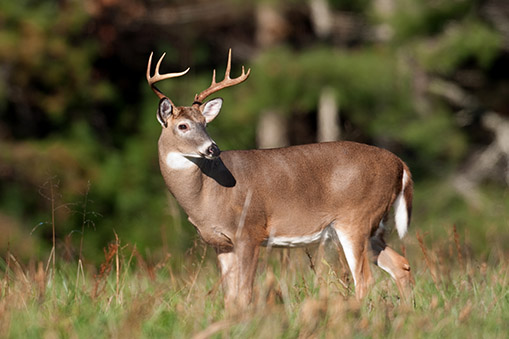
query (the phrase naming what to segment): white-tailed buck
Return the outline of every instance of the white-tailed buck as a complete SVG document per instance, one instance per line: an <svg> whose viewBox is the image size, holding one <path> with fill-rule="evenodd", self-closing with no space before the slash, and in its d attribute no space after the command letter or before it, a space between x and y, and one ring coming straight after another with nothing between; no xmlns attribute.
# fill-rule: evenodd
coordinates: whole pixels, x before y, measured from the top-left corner
<svg viewBox="0 0 509 339"><path fill-rule="evenodd" d="M405 235L410 219L413 189L410 171L403 161L389 151L372 146L347 141L312 144L275 149L221 151L206 131L206 127L219 113L223 102L220 97L204 102L205 98L220 90L243 82L249 77L250 69L234 79L230 79L231 55L230 51L224 80L217 84L214 71L211 86L196 96L190 107L178 107L154 85L158 81L184 75L189 69L180 73L158 74L164 54L157 63L155 74L151 76L151 54L147 69L147 82L160 99L157 118L162 126L162 131L158 144L160 168L167 187L177 200L205 242L216 249L222 277L226 307L247 305L251 299L260 246L295 247L316 243L332 231L337 235L354 279L356 296L362 299L373 280L369 266L370 260L391 275L403 296L408 294L412 278L408 261L385 244L384 237L384 223L392 206L394 206L396 227L400 238Z"/></svg>

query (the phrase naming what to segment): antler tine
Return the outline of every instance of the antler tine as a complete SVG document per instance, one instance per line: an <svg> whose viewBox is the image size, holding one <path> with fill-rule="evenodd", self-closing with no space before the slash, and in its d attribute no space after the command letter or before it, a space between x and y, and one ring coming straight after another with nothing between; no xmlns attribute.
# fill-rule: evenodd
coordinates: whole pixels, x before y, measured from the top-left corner
<svg viewBox="0 0 509 339"><path fill-rule="evenodd" d="M166 52L164 52L158 61L156 65L155 74L155 75L159 76L160 75L159 72L160 66L166 54Z"/></svg>
<svg viewBox="0 0 509 339"><path fill-rule="evenodd" d="M227 65L225 73L225 79L232 79L230 78L231 64L231 53L232 51L230 47L228 54L228 58Z"/></svg>
<svg viewBox="0 0 509 339"><path fill-rule="evenodd" d="M146 73L146 78L148 83L150 84L150 77L151 79L150 73L151 65L153 54L153 52L150 53L152 54L150 54L148 63Z"/></svg>
<svg viewBox="0 0 509 339"><path fill-rule="evenodd" d="M176 77L179 77L186 74L191 68L187 68L185 71L177 73L168 73L161 75L159 72L160 66L166 54L167 53L163 53L156 65L154 75L152 76L150 75L152 58L153 56L153 52L151 52L147 66L146 77L148 83L156 95L161 99L166 98L166 96L154 85L159 81Z"/></svg>
<svg viewBox="0 0 509 339"><path fill-rule="evenodd" d="M216 84L216 71L214 68L213 73L211 86Z"/></svg>
<svg viewBox="0 0 509 339"><path fill-rule="evenodd" d="M216 92L224 88L230 87L241 83L245 81L249 77L250 73L250 68L246 73L243 65L242 68L242 72L240 76L236 78L232 79L230 78L231 66L231 49L229 49L227 65L224 79L220 82L216 84L216 72L214 68L213 72L212 81L210 87L200 93L195 95L194 104L192 105L201 105L204 99Z"/></svg>

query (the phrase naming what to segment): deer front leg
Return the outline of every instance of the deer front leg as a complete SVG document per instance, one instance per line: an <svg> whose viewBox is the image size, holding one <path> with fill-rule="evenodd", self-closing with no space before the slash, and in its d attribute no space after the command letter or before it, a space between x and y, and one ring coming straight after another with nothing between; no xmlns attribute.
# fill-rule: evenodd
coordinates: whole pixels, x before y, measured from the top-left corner
<svg viewBox="0 0 509 339"><path fill-rule="evenodd" d="M239 285L238 302L239 306L244 307L250 303L252 298L253 286L256 271L258 262L259 250L259 246L252 244L248 241L238 244L235 250L237 254L240 266L239 273Z"/></svg>
<svg viewBox="0 0 509 339"><path fill-rule="evenodd" d="M228 252L222 252L217 255L220 270L221 274L221 281L223 289L224 296L225 308L228 310L234 309L236 304L236 298L238 294L239 266L238 259L234 251Z"/></svg>
<svg viewBox="0 0 509 339"><path fill-rule="evenodd" d="M222 284L224 292L225 308L230 311L240 308L245 308L251 301L253 288L253 284L257 266L259 250L259 246L253 245L246 241L245 243L238 243L232 251L228 252L219 253L218 258L221 274Z"/></svg>

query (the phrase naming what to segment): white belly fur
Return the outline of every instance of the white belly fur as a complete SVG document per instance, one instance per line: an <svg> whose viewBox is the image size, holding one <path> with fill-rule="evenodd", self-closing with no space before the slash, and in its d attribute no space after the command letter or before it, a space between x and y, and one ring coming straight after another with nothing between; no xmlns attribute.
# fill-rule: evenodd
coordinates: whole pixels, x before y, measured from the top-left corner
<svg viewBox="0 0 509 339"><path fill-rule="evenodd" d="M327 227L322 230L316 233L309 235L293 237L277 236L272 236L267 239L263 245L269 247L304 247L309 245L316 244L325 239L329 237L329 233L330 227Z"/></svg>

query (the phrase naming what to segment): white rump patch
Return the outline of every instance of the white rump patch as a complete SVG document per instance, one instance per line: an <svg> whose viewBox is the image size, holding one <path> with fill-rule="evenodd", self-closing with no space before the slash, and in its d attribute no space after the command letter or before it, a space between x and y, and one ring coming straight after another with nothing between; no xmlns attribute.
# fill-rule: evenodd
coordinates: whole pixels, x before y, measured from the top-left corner
<svg viewBox="0 0 509 339"><path fill-rule="evenodd" d="M175 170L181 170L190 168L196 165L186 157L187 155L181 153L175 152L169 152L166 157L165 162L168 167Z"/></svg>
<svg viewBox="0 0 509 339"><path fill-rule="evenodd" d="M404 195L404 189L409 179L408 175L405 170L403 174L402 185L402 189L394 203L395 217L395 222L399 237L402 238L404 237L407 231L408 225L408 212L406 202Z"/></svg>

